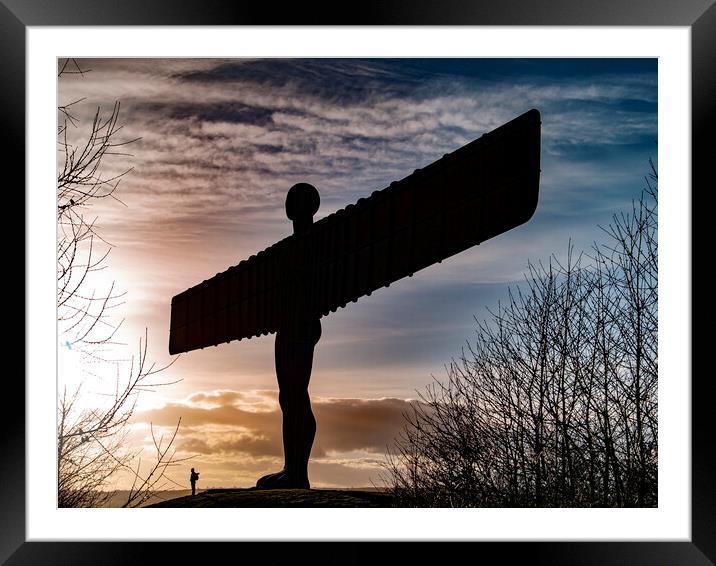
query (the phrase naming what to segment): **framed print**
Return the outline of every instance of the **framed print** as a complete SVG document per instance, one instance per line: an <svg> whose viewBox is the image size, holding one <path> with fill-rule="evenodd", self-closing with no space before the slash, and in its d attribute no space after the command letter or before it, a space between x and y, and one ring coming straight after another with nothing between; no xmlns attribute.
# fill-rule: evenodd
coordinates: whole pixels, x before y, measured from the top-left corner
<svg viewBox="0 0 716 566"><path fill-rule="evenodd" d="M6 483L0 556L11 564L44 562L109 563L154 557L204 560L218 541L267 553L329 550L361 563L393 542L473 543L483 555L551 563L709 563L715 559L710 424L706 407L711 384L691 368L691 183L704 183L707 159L706 129L713 101L715 9L707 2L655 7L541 7L514 3L401 7L388 2L349 19L329 12L276 14L215 4L139 7L60 2L51 8L5 1L0 40L9 56L3 74L5 123L15 143L7 163L20 163L24 145L27 218L26 382L8 380L11 395L25 399L25 414L11 415L3 428L3 473ZM415 332L398 339L400 319L419 327L439 326L433 304L452 312L476 307L457 303L460 260L440 261L527 221L533 251L538 242L558 253L563 241L549 240L551 223L568 223L582 249L598 236L582 228L587 210L608 210L624 180L620 174L645 152L655 137L653 169L637 177L662 181L658 238L654 218L652 311L638 306L639 317L652 316L662 364L658 382L614 385L604 398L625 400L620 417L630 473L622 477L612 433L604 435L604 469L593 455L592 429L606 430L607 412L592 416L583 429L576 422L583 405L578 398L559 414L569 421L520 459L527 486L491 469L478 481L509 486L513 495L455 504L475 479L430 509L423 499L384 509L118 509L64 509L91 506L58 503L55 450L58 393L39 377L61 369L80 339L57 343L57 304L47 260L49 234L41 226L57 222L57 210L79 206L89 190L111 198L120 179L133 196L132 217L101 216L110 240L146 242L137 255L118 256L146 312L162 312L149 323L161 342L166 326L169 351L210 385L183 384L161 405L140 407L139 427L160 453L176 419L180 449L165 465L191 469L191 495L208 487L230 487L225 470L233 464L244 486L308 487L296 459L301 438L258 433L264 425L280 431L281 415L305 431L310 419L290 414L303 348L314 365L311 395L320 430L309 442L311 487L366 486L386 436L375 433L415 406L429 407L412 416L426 424L447 405L448 396L414 399L402 388L400 356L429 356L436 343ZM105 122L99 113L90 146L122 155L140 137L139 182L122 166L103 178L94 170L61 198L39 189L57 172L57 135L47 127L60 109L64 148L75 120L93 122L79 107L85 89L111 113ZM305 276L276 275L296 268L297 257L308 257L317 309L324 315L380 288L355 314L327 317L309 348L303 332L282 319ZM548 214L519 213L511 183L537 175L558 189L538 197ZM462 197L460 178L475 176L504 188L463 207L449 204ZM518 279L500 273L502 259L520 244L509 232L502 248L479 247L497 282ZM243 369L233 370L226 348L212 346L242 337ZM112 88L130 102L121 110L141 127L115 125L119 108L111 109ZM272 370L274 346L258 336L279 329L290 345L275 348L279 395ZM457 167L467 147L484 156L479 174ZM442 545L400 544L401 554L444 552ZM487 370L473 397L497 404L484 392L496 383ZM580 202L570 187L590 176L594 190ZM542 475L550 469L571 487L552 492ZM582 369L587 340L563 360ZM610 274L627 267L596 252L596 260ZM437 198L436 175L459 191ZM625 243L618 217L604 231ZM382 347L359 344L381 327ZM482 424L479 444L498 430L492 421ZM516 75L534 77L527 91L510 82ZM484 233L468 234L469 218L480 218ZM593 140L619 135L619 142L607 150ZM562 389L563 398L586 385L578 380ZM541 135L542 163L529 144ZM515 404L514 379L506 383L510 408ZM221 429L227 418L240 423L240 432ZM411 282L382 287L424 268ZM537 273L572 273L551 264ZM136 334L136 311L130 311L126 325ZM615 329L630 317L609 314ZM488 349L493 361L515 355ZM71 434L84 443L86 424ZM400 185L417 187L406 201ZM507 92L521 103L513 106L503 104ZM237 371L248 387L232 387ZM371 106L372 92L390 93ZM320 432L326 421L341 434ZM637 376L652 361L639 358ZM251 148L236 142L237 134L251 140ZM656 264L661 264L661 293L656 282ZM362 380L363 396L349 393ZM401 445L403 457L418 445ZM486 325L478 338L494 336ZM166 372L170 384L183 377ZM225 236L231 227L242 241Z"/></svg>

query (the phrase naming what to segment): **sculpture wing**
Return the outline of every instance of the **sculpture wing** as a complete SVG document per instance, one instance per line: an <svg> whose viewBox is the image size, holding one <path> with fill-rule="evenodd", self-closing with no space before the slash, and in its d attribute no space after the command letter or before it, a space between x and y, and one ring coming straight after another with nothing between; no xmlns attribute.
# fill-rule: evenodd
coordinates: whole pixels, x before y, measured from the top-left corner
<svg viewBox="0 0 716 566"><path fill-rule="evenodd" d="M316 253L313 283L317 313L324 315L380 288L511 229L529 220L536 209L539 189L541 121L538 110L531 110L439 160L382 190L317 222L312 229Z"/></svg>
<svg viewBox="0 0 716 566"><path fill-rule="evenodd" d="M278 319L282 311L282 274L286 273L285 259L290 256L294 243L290 237L213 277L173 297L171 305L171 318L169 352L173 354L274 332L278 329Z"/></svg>

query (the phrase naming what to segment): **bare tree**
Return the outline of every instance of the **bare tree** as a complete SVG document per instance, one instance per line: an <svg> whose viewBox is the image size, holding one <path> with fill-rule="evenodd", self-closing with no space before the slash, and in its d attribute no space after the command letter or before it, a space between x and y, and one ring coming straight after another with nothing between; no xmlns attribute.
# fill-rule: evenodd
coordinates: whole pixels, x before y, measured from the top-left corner
<svg viewBox="0 0 716 566"><path fill-rule="evenodd" d="M176 458L173 444L180 423L166 443L151 431L156 453L156 463L146 471L142 470L138 452L128 446L129 425L140 393L169 383L158 382L154 376L168 367L147 363L147 331L139 342L138 357L130 360L126 378L121 378L122 360L111 356L110 350L122 345L114 340L121 323L111 316L113 310L122 304L124 293L116 292L114 281L104 290L94 290L93 274L106 268L111 246L96 230L96 217L91 216L92 205L101 199L111 199L124 206L115 194L122 178L130 172L131 168L109 175L105 174L107 159L129 156L121 148L138 140L120 138L119 101L106 113L98 106L85 137L78 140L74 130L81 124L76 112L83 98L58 106L58 145L59 155L57 189L57 288L58 332L68 349L74 350L81 364L89 368L99 364L116 372L114 392L104 394L105 403L94 397L92 408L86 408L87 392L82 389L95 372L88 370L81 380L81 385L70 391L63 385L58 402L58 446L57 450L58 502L59 507L81 507L102 505L114 495L108 488L119 474L129 475L133 483L124 506L139 506L169 481L166 471L183 460ZM58 78L74 75L84 76L90 70L82 69L75 59L60 60Z"/></svg>
<svg viewBox="0 0 716 566"><path fill-rule="evenodd" d="M68 133L78 128L80 121L74 111L84 99L77 99L58 107L58 146L60 158L57 183L57 217L58 223L57 256L57 295L59 333L66 336L71 344L96 344L106 342L111 339L118 326L106 321L109 309L119 305L124 294L115 292L113 283L106 292L87 292L87 282L92 273L104 269L111 246L95 231L96 218L87 217L93 203L100 199L111 198L121 203L115 194L121 179L133 169L129 168L117 174L105 177L102 166L110 156L127 156L118 149L138 140L117 138L123 126L118 125L120 105L117 101L108 114L98 107L85 139L74 143ZM82 70L74 59L61 60L58 78L74 74L84 75L90 70Z"/></svg>
<svg viewBox="0 0 716 566"><path fill-rule="evenodd" d="M630 212L615 215L612 222L604 229L609 243L595 248L596 260L601 264L611 290L611 308L614 313L614 326L618 339L616 345L620 364L617 395L621 398L620 416L623 437L617 446L623 453L624 467L622 471L628 494L627 504L640 506L656 504L657 474L657 446L658 308L657 172L654 163L650 162L651 169L639 200L633 203Z"/></svg>
<svg viewBox="0 0 716 566"><path fill-rule="evenodd" d="M657 502L657 374L657 290L657 175L653 163L646 188L629 213L615 215L605 230L606 243L595 245L590 255L575 255L570 242L564 263L552 257L547 264L530 265L523 285L509 291L508 303L499 305L486 320L477 320L476 337L460 358L449 363L446 380L436 381L421 394L421 402L413 405L402 433L388 457L386 480L400 503L406 506L655 506Z"/></svg>

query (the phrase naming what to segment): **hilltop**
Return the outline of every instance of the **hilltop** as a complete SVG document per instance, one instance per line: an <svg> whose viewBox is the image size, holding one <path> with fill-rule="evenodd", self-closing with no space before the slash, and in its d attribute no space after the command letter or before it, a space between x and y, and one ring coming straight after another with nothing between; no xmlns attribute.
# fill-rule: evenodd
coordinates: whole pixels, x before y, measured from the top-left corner
<svg viewBox="0 0 716 566"><path fill-rule="evenodd" d="M393 497L388 493L376 490L297 489L273 490L259 490L255 488L243 489L210 489L201 492L194 496L188 495L153 504L147 507L153 508L263 508L267 507L284 508L330 507L347 508L374 507L392 507Z"/></svg>

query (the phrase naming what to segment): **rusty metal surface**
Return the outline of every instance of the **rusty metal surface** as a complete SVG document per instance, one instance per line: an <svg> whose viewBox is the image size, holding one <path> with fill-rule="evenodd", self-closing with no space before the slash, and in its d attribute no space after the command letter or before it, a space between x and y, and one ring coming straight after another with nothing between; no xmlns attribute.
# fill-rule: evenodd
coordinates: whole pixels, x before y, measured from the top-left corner
<svg viewBox="0 0 716 566"><path fill-rule="evenodd" d="M175 296L172 300L169 351L173 354L274 332L287 323L293 312L291 305L298 295L303 308L318 315L325 315L378 289L522 224L531 218L536 208L539 190L541 125L539 111L531 110L399 181L316 222L306 234L290 236L217 275Z"/></svg>

